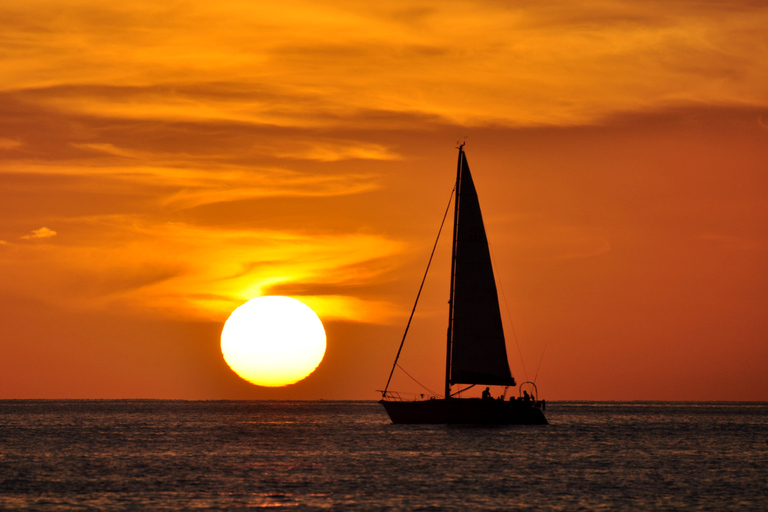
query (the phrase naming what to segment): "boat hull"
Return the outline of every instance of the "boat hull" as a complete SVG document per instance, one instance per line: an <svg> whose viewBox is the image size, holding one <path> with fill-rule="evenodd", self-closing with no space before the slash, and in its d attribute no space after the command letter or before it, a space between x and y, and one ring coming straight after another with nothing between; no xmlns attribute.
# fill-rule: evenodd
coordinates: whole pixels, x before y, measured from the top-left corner
<svg viewBox="0 0 768 512"><path fill-rule="evenodd" d="M380 400L393 423L398 424L460 424L483 425L540 425L548 423L541 409L529 402L494 400L467 398L453 398L416 401Z"/></svg>

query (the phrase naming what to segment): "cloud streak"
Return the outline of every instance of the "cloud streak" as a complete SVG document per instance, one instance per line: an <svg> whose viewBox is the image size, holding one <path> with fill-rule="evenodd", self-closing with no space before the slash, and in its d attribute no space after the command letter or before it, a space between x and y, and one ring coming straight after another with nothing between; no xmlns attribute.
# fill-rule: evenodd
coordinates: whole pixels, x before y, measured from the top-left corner
<svg viewBox="0 0 768 512"><path fill-rule="evenodd" d="M235 307L251 298L270 293L271 289L286 283L321 283L333 288L351 282L361 285L371 282L393 267L392 263L381 265L403 250L400 243L375 235L326 235L268 230L225 230L199 227L180 223L151 224L133 216L80 220L71 230L79 234L78 239L63 246L9 246L0 262L5 291L53 302L60 306L93 309L125 309L155 316L172 316L223 320ZM382 300L372 296L351 296L337 293L325 296L313 293L308 300L323 318L378 322L384 321L392 311ZM25 238L48 238L56 233L46 228L42 228ZM94 244L92 237L101 237L101 243Z"/></svg>
<svg viewBox="0 0 768 512"><path fill-rule="evenodd" d="M6 91L37 91L33 100L57 111L128 119L217 120L284 126L329 126L374 108L382 111L423 114L462 124L554 125L592 123L616 113L698 103L721 105L766 105L768 98L764 85L768 76L767 8L755 3L663 4L636 1L586 2L577 11L555 3L514 6L500 2L392 3L377 8L348 3L289 2L268 8L232 0L210 5L195 1L179 2L164 8L136 0L116 6L72 2L28 2L22 7L3 7L3 19L14 19L0 40L8 54L1 67ZM60 86L74 86L68 94Z"/></svg>
<svg viewBox="0 0 768 512"><path fill-rule="evenodd" d="M53 237L57 235L57 232L50 229L46 227L43 227L38 229L34 230L28 235L21 236L20 239L25 240L41 239L45 239Z"/></svg>

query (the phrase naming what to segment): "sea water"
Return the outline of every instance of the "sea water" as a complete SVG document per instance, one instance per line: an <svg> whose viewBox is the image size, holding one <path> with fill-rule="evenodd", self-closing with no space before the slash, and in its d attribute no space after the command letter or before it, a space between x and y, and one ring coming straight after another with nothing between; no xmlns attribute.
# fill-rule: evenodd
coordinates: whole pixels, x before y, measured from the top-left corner
<svg viewBox="0 0 768 512"><path fill-rule="evenodd" d="M505 426L497 427L393 425L377 402L147 401L32 401L0 401L0 509L39 510L99 509L104 510L249 510L272 509L309 510L632 510L768 510L768 403L552 402L547 404L548 426Z"/></svg>

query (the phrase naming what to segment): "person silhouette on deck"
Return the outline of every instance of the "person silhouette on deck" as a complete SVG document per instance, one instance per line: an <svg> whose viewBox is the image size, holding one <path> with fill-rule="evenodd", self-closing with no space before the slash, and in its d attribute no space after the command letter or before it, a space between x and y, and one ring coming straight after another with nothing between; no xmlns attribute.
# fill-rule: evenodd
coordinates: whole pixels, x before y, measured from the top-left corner
<svg viewBox="0 0 768 512"><path fill-rule="evenodd" d="M491 393L489 387L485 387L487 388L482 392L482 399L492 399Z"/></svg>

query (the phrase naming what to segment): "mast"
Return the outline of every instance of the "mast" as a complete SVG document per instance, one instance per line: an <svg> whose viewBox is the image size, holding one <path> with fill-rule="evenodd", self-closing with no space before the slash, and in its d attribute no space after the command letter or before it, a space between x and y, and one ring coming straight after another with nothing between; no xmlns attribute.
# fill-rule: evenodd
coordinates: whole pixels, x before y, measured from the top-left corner
<svg viewBox="0 0 768 512"><path fill-rule="evenodd" d="M455 190L456 190L452 244L451 268L449 302L449 313L447 335L446 368L445 377L445 399L451 398L451 386L450 382L451 378L451 359L453 332L454 300L455 288L456 260L456 253L458 222L461 193L461 177L463 157L463 148L464 142L458 148L459 150Z"/></svg>

